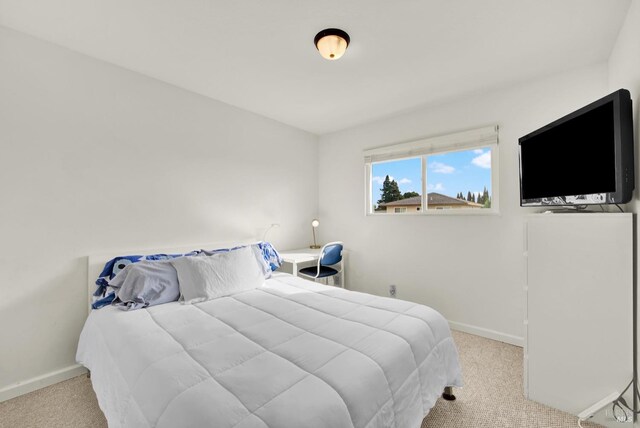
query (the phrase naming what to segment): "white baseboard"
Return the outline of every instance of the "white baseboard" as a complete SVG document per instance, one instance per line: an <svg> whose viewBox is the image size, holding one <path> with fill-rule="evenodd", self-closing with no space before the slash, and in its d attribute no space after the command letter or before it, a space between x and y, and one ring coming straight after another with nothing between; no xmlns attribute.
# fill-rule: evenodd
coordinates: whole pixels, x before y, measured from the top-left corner
<svg viewBox="0 0 640 428"><path fill-rule="evenodd" d="M493 330L475 326L453 321L448 321L451 329L499 341L521 347L524 347L524 339L521 337L503 333Z"/></svg>
<svg viewBox="0 0 640 428"><path fill-rule="evenodd" d="M71 366L20 382L0 389L0 402L2 402L28 393L75 377L87 372L86 368L78 364L76 364Z"/></svg>

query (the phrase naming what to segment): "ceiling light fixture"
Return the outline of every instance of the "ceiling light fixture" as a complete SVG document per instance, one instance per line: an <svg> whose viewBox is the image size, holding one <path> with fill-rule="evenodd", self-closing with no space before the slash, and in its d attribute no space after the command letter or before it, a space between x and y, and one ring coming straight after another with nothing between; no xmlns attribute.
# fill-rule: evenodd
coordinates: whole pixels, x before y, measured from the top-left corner
<svg viewBox="0 0 640 428"><path fill-rule="evenodd" d="M344 54L350 42L350 36L343 30L332 28L331 28L320 31L314 38L314 43L316 46L322 57L328 60L337 60Z"/></svg>

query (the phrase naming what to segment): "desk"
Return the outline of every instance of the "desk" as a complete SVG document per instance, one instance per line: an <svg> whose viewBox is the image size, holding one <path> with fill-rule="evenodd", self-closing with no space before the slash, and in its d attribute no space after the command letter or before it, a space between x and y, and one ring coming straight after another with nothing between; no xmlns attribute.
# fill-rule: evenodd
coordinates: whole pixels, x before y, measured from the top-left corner
<svg viewBox="0 0 640 428"><path fill-rule="evenodd" d="M285 263L288 263L292 264L292 273L294 276L298 276L298 264L308 262L317 262L320 256L320 249L303 248L301 249L296 249L283 251L279 252ZM344 288L344 276L345 266L344 249L343 252L342 269L339 275L340 277L340 285Z"/></svg>

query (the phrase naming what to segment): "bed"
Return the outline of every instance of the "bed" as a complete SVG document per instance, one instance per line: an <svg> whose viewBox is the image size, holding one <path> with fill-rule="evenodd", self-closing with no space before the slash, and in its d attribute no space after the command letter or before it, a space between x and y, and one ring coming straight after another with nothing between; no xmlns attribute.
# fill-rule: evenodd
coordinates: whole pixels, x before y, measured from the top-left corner
<svg viewBox="0 0 640 428"><path fill-rule="evenodd" d="M445 388L462 386L458 356L447 322L437 311L423 305L322 285L277 271L260 288L195 304L168 303L134 311L123 311L111 306L91 311L82 331L76 360L90 370L94 390L110 427L333 427L418 427ZM95 281L97 268L107 257L89 258L89 282Z"/></svg>

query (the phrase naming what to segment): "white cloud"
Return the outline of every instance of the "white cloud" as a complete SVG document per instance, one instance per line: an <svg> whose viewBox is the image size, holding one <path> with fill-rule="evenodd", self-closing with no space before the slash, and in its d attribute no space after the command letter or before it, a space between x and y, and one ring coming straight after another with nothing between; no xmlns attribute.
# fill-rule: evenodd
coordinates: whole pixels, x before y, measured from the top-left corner
<svg viewBox="0 0 640 428"><path fill-rule="evenodd" d="M377 176L373 176L372 179L372 183L379 184L377 185L382 185L386 177ZM409 184L413 181L407 178L401 178L403 179L396 180L398 184ZM388 176L391 181L395 180L396 179L392 176Z"/></svg>
<svg viewBox="0 0 640 428"><path fill-rule="evenodd" d="M472 163L477 166L481 168L490 169L491 167L491 152L489 151L487 152L482 154L472 159Z"/></svg>
<svg viewBox="0 0 640 428"><path fill-rule="evenodd" d="M472 151L476 154L480 154L484 153L483 149L476 149Z"/></svg>
<svg viewBox="0 0 640 428"><path fill-rule="evenodd" d="M436 173L449 174L453 173L455 170L455 168L449 165L439 162L432 162L429 166L429 167L432 171Z"/></svg>
<svg viewBox="0 0 640 428"><path fill-rule="evenodd" d="M437 183L433 184L429 183L427 187L427 190L432 191L443 191L444 189L444 187L442 183Z"/></svg>
<svg viewBox="0 0 640 428"><path fill-rule="evenodd" d="M382 185L384 181L384 177L377 176L373 176L375 177L372 177L372 183L375 183L379 185Z"/></svg>

